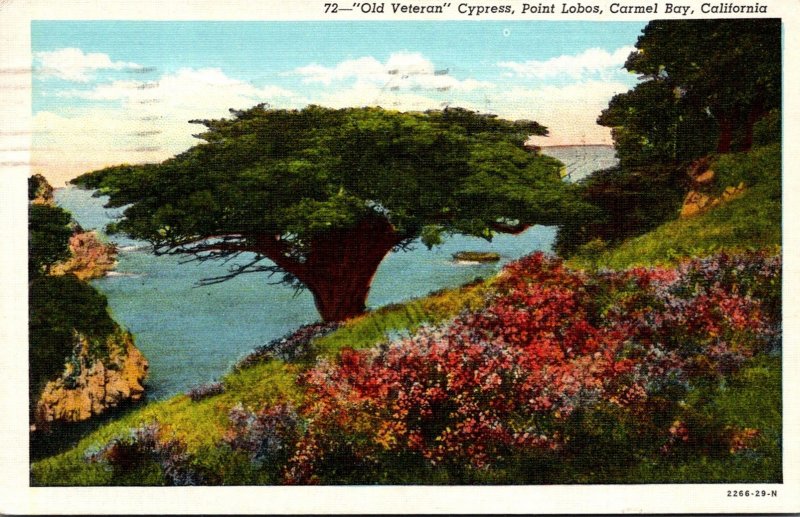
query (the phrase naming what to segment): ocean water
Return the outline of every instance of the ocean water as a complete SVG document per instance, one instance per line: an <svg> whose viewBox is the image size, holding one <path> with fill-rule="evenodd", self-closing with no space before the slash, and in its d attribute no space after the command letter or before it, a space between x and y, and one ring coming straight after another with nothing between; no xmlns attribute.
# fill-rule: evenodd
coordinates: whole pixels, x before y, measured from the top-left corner
<svg viewBox="0 0 800 517"><path fill-rule="evenodd" d="M113 317L134 334L136 343L149 360L148 398L159 399L184 391L190 387L219 379L237 361L255 348L287 333L301 325L319 320L311 294L305 291L298 293L286 286L270 284L265 273L243 275L221 284L197 287L201 279L227 273L227 266L218 262L188 263L181 257L152 255L146 243L118 236L107 237L119 247L118 268L106 277L92 281L93 285L107 296ZM517 236L499 235L490 242L474 237L454 236L432 250L417 242L412 250L391 253L384 259L375 276L367 305L373 308L418 297L442 288L457 286L479 277L489 277L506 263L537 250L550 251L555 235L555 227L535 226ZM56 203L70 211L83 228L102 230L120 211L103 208L106 199L76 188L63 188L55 191ZM544 151L567 164L573 182L593 170L613 165L613 149L599 146L588 148L549 148ZM461 250L496 251L502 259L496 264L460 264L452 260L452 254Z"/></svg>
<svg viewBox="0 0 800 517"><path fill-rule="evenodd" d="M566 165L568 175L566 179L569 181L577 181L587 176L597 170L605 169L614 166L618 163L613 147L600 145L590 145L588 146L565 146L549 147L543 148L542 152L548 155L556 158Z"/></svg>

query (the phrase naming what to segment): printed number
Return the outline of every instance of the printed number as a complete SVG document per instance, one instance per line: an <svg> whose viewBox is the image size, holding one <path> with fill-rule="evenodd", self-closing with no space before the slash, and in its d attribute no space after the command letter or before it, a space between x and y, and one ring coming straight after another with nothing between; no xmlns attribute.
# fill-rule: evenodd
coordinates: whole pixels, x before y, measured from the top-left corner
<svg viewBox="0 0 800 517"><path fill-rule="evenodd" d="M778 490L773 490L768 491L766 490L756 490L752 491L748 490L727 490L727 496L730 497L778 497Z"/></svg>
<svg viewBox="0 0 800 517"><path fill-rule="evenodd" d="M325 9L325 13L330 13L334 14L338 12L338 4L336 3L325 3L324 5Z"/></svg>

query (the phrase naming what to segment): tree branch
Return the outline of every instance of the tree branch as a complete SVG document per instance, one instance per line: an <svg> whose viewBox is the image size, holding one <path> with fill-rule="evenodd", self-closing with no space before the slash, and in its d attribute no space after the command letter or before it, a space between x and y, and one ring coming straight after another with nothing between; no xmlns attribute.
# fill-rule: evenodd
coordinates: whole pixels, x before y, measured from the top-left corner
<svg viewBox="0 0 800 517"><path fill-rule="evenodd" d="M254 251L265 256L274 262L278 266L287 272L302 280L308 271L308 266L303 262L288 255L288 248L285 242L280 235L259 234L252 237L255 243Z"/></svg>

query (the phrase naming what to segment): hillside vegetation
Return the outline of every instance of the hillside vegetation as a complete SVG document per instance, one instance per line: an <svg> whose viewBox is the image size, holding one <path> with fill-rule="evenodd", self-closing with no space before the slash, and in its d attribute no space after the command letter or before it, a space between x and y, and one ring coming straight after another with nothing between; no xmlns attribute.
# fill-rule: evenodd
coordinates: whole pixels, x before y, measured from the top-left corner
<svg viewBox="0 0 800 517"><path fill-rule="evenodd" d="M222 379L221 383L145 406L93 432L68 452L32 464L33 485L106 485L324 483L468 483L773 482L781 481L781 259L780 146L774 145L716 159L717 181L746 182L746 193L702 215L669 222L613 248L586 249L566 262L536 254L509 265L497 278L374 311L337 326L312 327L258 350Z"/></svg>
<svg viewBox="0 0 800 517"><path fill-rule="evenodd" d="M28 344L29 376L28 386L32 447L34 456L39 455L54 435L63 430L62 425L85 421L121 404L140 399L144 390L141 384L146 376L148 365L146 360L134 345L132 336L121 329L109 314L107 299L84 280L101 275L113 266L115 254L92 233L84 233L73 220L70 213L54 205L52 186L40 175L29 177L28 248L29 340Z"/></svg>

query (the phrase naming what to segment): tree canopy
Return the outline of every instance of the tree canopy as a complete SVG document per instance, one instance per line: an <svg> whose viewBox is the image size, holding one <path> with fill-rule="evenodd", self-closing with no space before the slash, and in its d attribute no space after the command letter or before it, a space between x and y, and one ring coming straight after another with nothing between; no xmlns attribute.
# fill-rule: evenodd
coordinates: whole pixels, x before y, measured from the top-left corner
<svg viewBox="0 0 800 517"><path fill-rule="evenodd" d="M206 127L197 137L203 142L160 164L115 166L81 176L73 182L110 196L109 206L127 206L121 219L110 229L151 241L156 252L191 254L200 260L240 257L228 275L208 280L219 281L247 272L264 271L280 275L279 280L310 289L324 320L344 319L363 311L372 276L388 251L406 246L418 238L431 247L453 232L489 238L496 232L520 232L533 223L554 224L563 214L563 187L559 175L560 163L524 147L529 135L546 135L546 128L533 121L510 121L461 109L405 113L376 108L330 109L312 105L300 110L269 109L261 105L232 113L232 118L192 121Z"/></svg>
<svg viewBox="0 0 800 517"><path fill-rule="evenodd" d="M59 261L67 259L70 255L69 244L69 239L72 234L70 213L58 207L45 204L30 203L28 209L28 260L29 276L38 275L47 272L52 265Z"/></svg>
<svg viewBox="0 0 800 517"><path fill-rule="evenodd" d="M778 19L653 20L645 27L625 65L626 70L640 74L643 81L629 92L615 96L598 120L599 124L612 127L619 156L623 165L639 165L650 162L677 163L688 161L715 149L719 152L748 149L752 144L754 123L781 104L781 25Z"/></svg>
<svg viewBox="0 0 800 517"><path fill-rule="evenodd" d="M687 171L694 161L713 152L744 151L752 145L780 140L781 64L781 20L761 19L657 20L647 24L625 64L626 69L640 75L640 82L629 91L614 96L598 119L598 124L611 128L619 166L596 172L576 185L577 197L592 207L563 220L559 227L555 248L561 253L575 253L584 244L600 239L593 244L613 243L643 233L663 222L676 216L690 183Z"/></svg>

